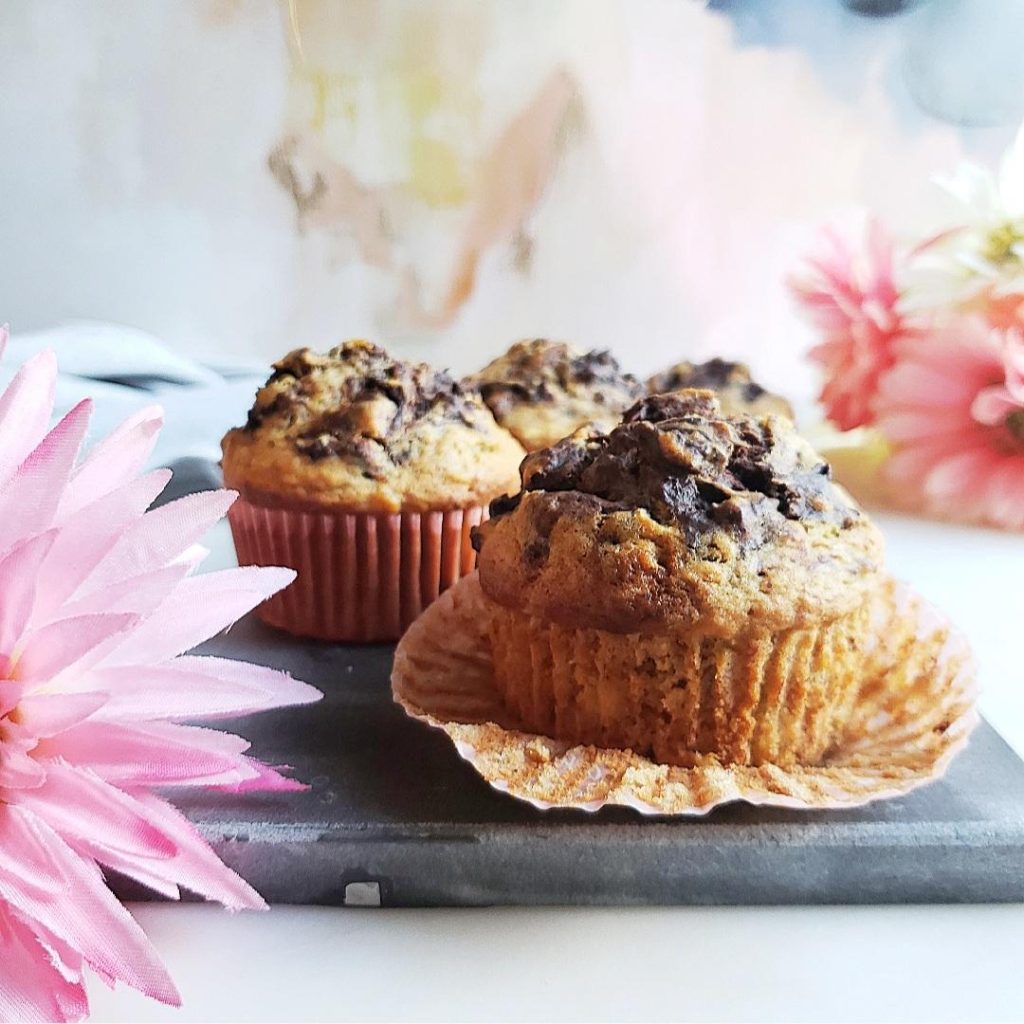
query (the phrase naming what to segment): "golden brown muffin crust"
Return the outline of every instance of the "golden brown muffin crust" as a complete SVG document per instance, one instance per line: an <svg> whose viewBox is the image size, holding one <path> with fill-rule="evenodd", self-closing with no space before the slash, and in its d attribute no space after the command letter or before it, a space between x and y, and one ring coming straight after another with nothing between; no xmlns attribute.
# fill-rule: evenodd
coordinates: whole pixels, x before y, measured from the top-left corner
<svg viewBox="0 0 1024 1024"><path fill-rule="evenodd" d="M481 400L445 373L425 365L392 359L383 349L364 341L349 341L321 354L306 348L295 350L273 365L273 373L258 393L245 427L232 430L223 441L225 482L266 503L385 511L453 508L485 502L515 485L517 465L524 453L520 445L497 424Z"/></svg>
<svg viewBox="0 0 1024 1024"><path fill-rule="evenodd" d="M770 392L753 380L749 367L742 363L714 358L703 363L680 362L649 378L647 382L648 393L652 395L692 388L713 390L718 396L722 409L726 414L779 415L794 419L793 409L786 399Z"/></svg>
<svg viewBox="0 0 1024 1024"><path fill-rule="evenodd" d="M565 343L536 339L519 342L476 374L466 379L466 384L479 392L498 421L515 435L529 451L554 443L586 423L592 424L599 429L611 429L625 409L645 392L642 384L630 374L625 374L609 351L583 351Z"/></svg>
<svg viewBox="0 0 1024 1024"><path fill-rule="evenodd" d="M523 460L521 493L492 503L492 520L478 531L481 583L488 596L502 604L567 625L621 632L660 632L698 623L708 632L730 635L754 614L769 629L831 619L855 607L876 578L881 562L881 536L844 490L831 481L829 467L782 417L725 417L712 391L685 391L645 399L628 411L621 425L605 435L581 432Z"/></svg>

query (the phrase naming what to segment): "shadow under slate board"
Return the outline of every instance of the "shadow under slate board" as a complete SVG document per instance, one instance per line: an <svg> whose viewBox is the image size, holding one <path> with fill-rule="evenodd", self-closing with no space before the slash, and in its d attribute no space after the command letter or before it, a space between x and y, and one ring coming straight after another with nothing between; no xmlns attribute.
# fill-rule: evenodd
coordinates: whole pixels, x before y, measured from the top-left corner
<svg viewBox="0 0 1024 1024"><path fill-rule="evenodd" d="M841 812L799 812L734 804L697 819L644 818L629 809L542 812L491 789L458 755L444 735L410 719L391 700L389 679L393 647L349 647L301 641L269 629L250 617L201 651L282 667L325 691L322 703L246 718L230 724L253 741L253 753L271 764L289 764L312 789L299 794L178 794L180 804L222 856L272 903L400 906L875 903L1016 901L1024 899L1024 764L987 724L982 724L943 780L906 797ZM145 899L140 891L121 885L122 895Z"/></svg>

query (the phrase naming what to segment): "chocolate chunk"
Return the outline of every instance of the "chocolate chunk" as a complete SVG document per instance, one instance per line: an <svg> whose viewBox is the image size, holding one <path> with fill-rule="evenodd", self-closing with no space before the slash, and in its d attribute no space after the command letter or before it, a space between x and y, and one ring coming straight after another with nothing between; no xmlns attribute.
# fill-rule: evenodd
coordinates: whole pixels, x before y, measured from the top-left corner
<svg viewBox="0 0 1024 1024"><path fill-rule="evenodd" d="M723 415L712 391L691 390L646 398L629 409L621 425L606 434L578 433L527 457L521 467L524 492L544 492L551 514L556 517L573 508L644 509L658 522L679 526L692 546L710 532L726 530L747 546L764 543L786 520L831 522L845 529L857 519L859 512L831 482L829 468L783 419ZM517 506L518 499L505 498L491 506L492 518L506 514Z"/></svg>

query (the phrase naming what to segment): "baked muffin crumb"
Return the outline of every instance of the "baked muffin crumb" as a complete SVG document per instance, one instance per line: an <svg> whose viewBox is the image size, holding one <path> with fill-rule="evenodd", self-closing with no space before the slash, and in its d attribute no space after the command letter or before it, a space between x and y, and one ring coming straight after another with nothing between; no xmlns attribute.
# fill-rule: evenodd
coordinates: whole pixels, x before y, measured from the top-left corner
<svg viewBox="0 0 1024 1024"><path fill-rule="evenodd" d="M448 374L424 364L399 360L367 341L355 339L319 354L307 348L296 349L274 364L272 374L257 395L245 427L230 432L224 440L224 467L227 484L255 492L271 504L278 495L289 505L305 502L312 506L387 511L462 507L487 501L514 485L523 449L508 432L499 427L481 399Z"/></svg>
<svg viewBox="0 0 1024 1024"><path fill-rule="evenodd" d="M745 364L713 357L704 363L680 362L650 377L647 382L648 393L652 395L692 388L712 390L716 393L723 411L729 414L780 415L794 419L793 408L785 398L768 391L753 379L749 367Z"/></svg>
<svg viewBox="0 0 1024 1024"><path fill-rule="evenodd" d="M642 384L631 375L623 372L609 351L584 351L562 342L535 339L514 343L507 352L467 379L465 384L479 392L499 423L511 431L529 451L554 442L587 423L609 430L625 409L644 392Z"/></svg>

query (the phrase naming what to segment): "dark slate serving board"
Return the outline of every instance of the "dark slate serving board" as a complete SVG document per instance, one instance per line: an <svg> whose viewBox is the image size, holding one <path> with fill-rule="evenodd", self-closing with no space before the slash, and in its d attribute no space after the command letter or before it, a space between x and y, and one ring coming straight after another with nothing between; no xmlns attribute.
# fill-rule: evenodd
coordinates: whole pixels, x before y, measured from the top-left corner
<svg viewBox="0 0 1024 1024"><path fill-rule="evenodd" d="M731 804L702 819L650 819L618 807L598 812L542 812L491 789L457 754L444 735L408 718L390 697L391 647L346 647L300 641L271 630L249 618L203 650L287 669L326 692L320 704L243 719L232 725L253 741L253 753L272 764L289 763L312 790L298 794L189 795L182 805L224 858L272 902L339 905L444 906L575 904L758 904L1018 901L1024 899L1024 764L986 723L981 725L944 780L902 798L842 812L799 812Z"/></svg>

